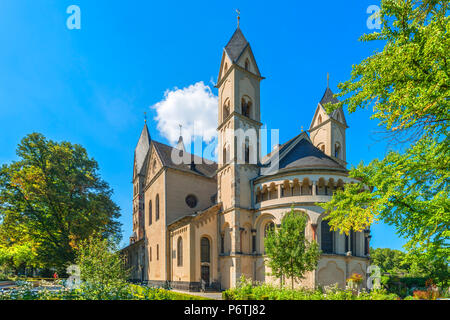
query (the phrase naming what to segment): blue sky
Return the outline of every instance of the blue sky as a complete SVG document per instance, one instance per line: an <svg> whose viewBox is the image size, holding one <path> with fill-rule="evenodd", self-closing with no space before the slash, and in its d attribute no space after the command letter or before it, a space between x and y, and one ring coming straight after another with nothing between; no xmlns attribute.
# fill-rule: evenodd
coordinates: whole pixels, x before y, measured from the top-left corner
<svg viewBox="0 0 450 320"><path fill-rule="evenodd" d="M40 132L47 137L59 141L64 140L83 145L99 163L102 177L114 188L114 199L121 208L123 228L124 245L131 233L131 212L133 152L143 125L143 113L148 112L150 134L153 139L171 144L169 131L179 128L157 128L157 109L151 107L165 101L165 92L178 88L182 89L202 82L211 88L213 96L218 93L212 84L217 77L222 51L236 27L236 7L241 10L241 29L251 45L262 75L266 77L261 86L261 103L262 121L270 129L280 129L280 142L284 142L309 127L316 106L326 87L326 73L330 72L330 88L336 92L338 82L348 79L352 66L374 52L381 44L358 42L359 35L372 31L367 28L367 7L380 1L365 0L305 2L263 1L189 1L35 0L1 0L0 8L0 163L8 163L16 159L15 150L18 143L27 133ZM346 116L350 127L347 131L347 161L351 164L382 157L388 150L386 144L376 141L376 122L370 119L370 110L363 110ZM396 236L393 228L382 224L373 225L372 246L399 248L406 242ZM67 7L74 4L81 8L81 30L70 30L66 27Z"/></svg>

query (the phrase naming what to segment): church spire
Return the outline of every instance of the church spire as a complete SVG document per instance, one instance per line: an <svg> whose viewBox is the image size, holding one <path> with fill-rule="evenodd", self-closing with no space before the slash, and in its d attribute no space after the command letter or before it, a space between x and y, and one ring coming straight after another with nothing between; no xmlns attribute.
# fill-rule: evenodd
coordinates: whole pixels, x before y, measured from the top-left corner
<svg viewBox="0 0 450 320"><path fill-rule="evenodd" d="M179 150L181 150L184 154L185 150L186 152L183 139L182 134L182 126L183 125L179 124L180 130L180 134L177 144L176 148Z"/></svg>
<svg viewBox="0 0 450 320"><path fill-rule="evenodd" d="M240 26L240 10L238 9L236 9L237 17L237 28L241 27Z"/></svg>

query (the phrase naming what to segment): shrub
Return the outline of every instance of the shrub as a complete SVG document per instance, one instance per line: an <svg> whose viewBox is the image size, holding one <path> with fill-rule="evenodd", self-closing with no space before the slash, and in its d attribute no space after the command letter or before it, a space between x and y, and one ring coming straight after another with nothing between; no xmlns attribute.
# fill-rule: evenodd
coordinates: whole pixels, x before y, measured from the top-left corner
<svg viewBox="0 0 450 320"><path fill-rule="evenodd" d="M249 280L242 278L236 288L225 290L222 295L224 300L396 300L400 299L397 295L388 293L386 290L382 289L374 290L370 292L362 291L356 293L350 289L340 289L336 286L314 289L306 289L304 288L292 289L276 287L272 285L265 283L255 285Z"/></svg>

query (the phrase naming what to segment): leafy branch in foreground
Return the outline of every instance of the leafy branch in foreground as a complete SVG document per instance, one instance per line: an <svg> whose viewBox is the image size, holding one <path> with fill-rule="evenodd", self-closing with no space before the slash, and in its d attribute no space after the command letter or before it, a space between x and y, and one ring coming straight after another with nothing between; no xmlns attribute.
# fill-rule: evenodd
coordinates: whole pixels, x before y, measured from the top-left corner
<svg viewBox="0 0 450 320"><path fill-rule="evenodd" d="M408 136L411 143L404 152L391 151L381 160L376 159L367 165L361 164L350 170L349 176L358 179L360 183L346 185L343 191L337 191L329 203L318 204L329 212L330 227L347 232L351 229L361 230L377 220L393 225L400 235L408 239L406 260L426 274L444 282L449 282L448 259L450 254L449 243L450 204L449 200L450 164L449 128L450 114L449 98L450 94L449 62L450 58L450 30L449 1L429 0L382 0L380 16L382 27L381 31L361 36L362 41L381 40L384 44L383 50L367 58L353 68L350 79L338 85L341 91L337 96L346 97L340 104L325 106L328 112L345 104L349 112L354 112L359 108L373 107L372 119L378 120L380 125L396 141Z"/></svg>

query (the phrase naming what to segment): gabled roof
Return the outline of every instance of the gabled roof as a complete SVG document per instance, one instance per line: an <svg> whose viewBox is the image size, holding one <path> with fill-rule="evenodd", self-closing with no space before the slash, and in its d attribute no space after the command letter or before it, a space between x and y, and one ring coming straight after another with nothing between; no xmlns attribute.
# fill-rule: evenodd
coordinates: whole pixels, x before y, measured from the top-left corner
<svg viewBox="0 0 450 320"><path fill-rule="evenodd" d="M190 159L194 159L195 166L193 168L191 164L180 163L182 164L177 164L172 161L172 152L175 148L178 153L180 150L176 148L170 146L153 140L152 144L160 158L163 166L200 175L211 178L215 176L217 168L217 163L210 160L207 162L212 162L211 164L205 163L204 159L195 155L185 152L185 157L189 157Z"/></svg>
<svg viewBox="0 0 450 320"><path fill-rule="evenodd" d="M242 53L249 44L239 27L238 27L231 38L228 43L225 47L225 50L227 54L234 64L238 59Z"/></svg>
<svg viewBox="0 0 450 320"><path fill-rule="evenodd" d="M135 155L134 153L135 163L135 169L137 174L141 174L143 170L147 155L150 149L150 145L151 139L148 129L147 124L145 124L142 130L139 140L135 149Z"/></svg>
<svg viewBox="0 0 450 320"><path fill-rule="evenodd" d="M279 147L278 152L279 156L278 163L278 170L294 168L305 169L329 169L346 170L346 168L344 167L313 145L306 132L303 132ZM264 164L268 164L276 160L274 152L272 152L266 160Z"/></svg>

